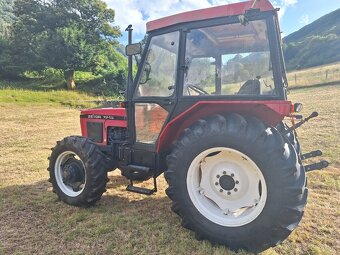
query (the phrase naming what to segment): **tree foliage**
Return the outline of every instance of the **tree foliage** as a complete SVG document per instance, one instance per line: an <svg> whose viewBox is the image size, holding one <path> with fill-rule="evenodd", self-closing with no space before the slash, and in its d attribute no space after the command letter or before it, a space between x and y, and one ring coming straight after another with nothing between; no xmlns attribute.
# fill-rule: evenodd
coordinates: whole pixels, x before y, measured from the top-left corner
<svg viewBox="0 0 340 255"><path fill-rule="evenodd" d="M115 51L117 44L116 38L121 35L118 26L112 26L115 14L114 10L107 8L106 4L100 0L16 0L14 7L14 13L17 18L12 27L11 49L12 55L12 72L20 72L30 70L37 71L41 71L48 67L50 67L63 70L70 86L73 81L75 70L82 71L90 71L103 74L117 72L124 67L124 58Z"/></svg>
<svg viewBox="0 0 340 255"><path fill-rule="evenodd" d="M1 0L0 3L0 37L6 37L9 35L10 25L14 22L15 18L13 11L14 0Z"/></svg>

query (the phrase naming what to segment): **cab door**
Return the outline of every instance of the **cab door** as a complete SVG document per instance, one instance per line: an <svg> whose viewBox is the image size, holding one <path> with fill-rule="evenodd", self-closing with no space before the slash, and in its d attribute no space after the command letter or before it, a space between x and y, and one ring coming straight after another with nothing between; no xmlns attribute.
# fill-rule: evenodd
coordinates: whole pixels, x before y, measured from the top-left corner
<svg viewBox="0 0 340 255"><path fill-rule="evenodd" d="M141 71L137 75L136 85L132 99L131 116L132 121L129 122L133 136L134 146L137 149L151 151L155 151L157 141L161 131L176 103L176 88L179 81L178 77L180 32L176 31L152 36L148 44L144 57L144 61Z"/></svg>

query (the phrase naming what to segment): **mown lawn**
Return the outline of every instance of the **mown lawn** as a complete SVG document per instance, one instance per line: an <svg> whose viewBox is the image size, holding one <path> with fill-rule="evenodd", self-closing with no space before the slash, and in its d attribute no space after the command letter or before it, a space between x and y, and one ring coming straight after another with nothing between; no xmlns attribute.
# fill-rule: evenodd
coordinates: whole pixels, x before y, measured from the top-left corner
<svg viewBox="0 0 340 255"><path fill-rule="evenodd" d="M181 227L179 218L170 209L170 201L165 194L166 183L162 177L159 181L159 192L149 197L125 192L127 181L119 176L118 171L111 174L108 190L96 206L88 209L79 209L59 202L51 189L46 169L48 164L47 158L56 141L68 135L80 133L79 122L79 110L68 108L56 102L36 103L31 102L21 103L3 100L5 93L0 94L0 254L235 254L220 246L213 246L208 242L200 242L195 240L193 233ZM339 230L340 208L340 138L339 134L340 116L340 107L338 101L340 97L340 85L296 90L289 94L294 101L304 103L305 107L303 113L307 114L314 110L318 110L321 116L309 122L299 130L300 141L305 152L318 148L324 150L324 157L332 163L327 170L308 174L309 198L304 217L300 225L284 243L263 253L267 255L278 254L340 254L340 234Z"/></svg>

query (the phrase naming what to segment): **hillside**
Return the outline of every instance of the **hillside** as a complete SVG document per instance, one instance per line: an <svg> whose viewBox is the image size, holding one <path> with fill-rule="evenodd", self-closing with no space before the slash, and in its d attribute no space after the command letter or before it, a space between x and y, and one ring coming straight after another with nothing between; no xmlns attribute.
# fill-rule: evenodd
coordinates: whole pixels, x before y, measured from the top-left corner
<svg viewBox="0 0 340 255"><path fill-rule="evenodd" d="M340 61L340 9L337 9L295 32L289 35L283 39L284 43L284 51L287 68L290 70L306 68Z"/></svg>

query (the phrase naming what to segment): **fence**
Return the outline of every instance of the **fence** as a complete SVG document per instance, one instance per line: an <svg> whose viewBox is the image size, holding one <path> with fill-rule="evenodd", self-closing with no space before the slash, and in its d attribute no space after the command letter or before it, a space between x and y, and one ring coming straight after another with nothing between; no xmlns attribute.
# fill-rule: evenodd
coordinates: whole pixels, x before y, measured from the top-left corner
<svg viewBox="0 0 340 255"><path fill-rule="evenodd" d="M288 73L287 76L290 89L291 88L317 85L330 84L336 84L338 81L340 85L340 62L335 64L321 67L302 70Z"/></svg>

